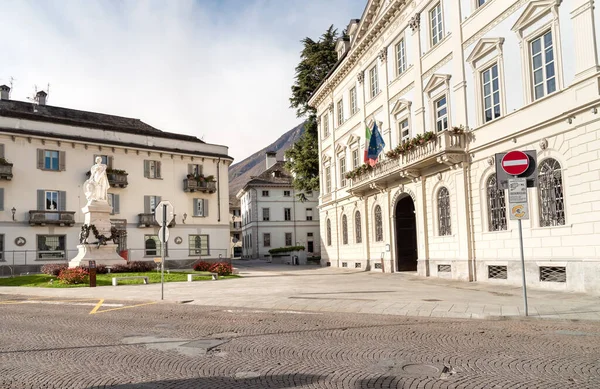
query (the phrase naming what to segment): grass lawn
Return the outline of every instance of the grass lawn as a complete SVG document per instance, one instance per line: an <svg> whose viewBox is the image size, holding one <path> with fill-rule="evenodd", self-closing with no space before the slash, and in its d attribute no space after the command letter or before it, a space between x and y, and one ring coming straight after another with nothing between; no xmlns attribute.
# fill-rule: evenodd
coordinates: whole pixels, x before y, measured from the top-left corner
<svg viewBox="0 0 600 389"><path fill-rule="evenodd" d="M71 285L61 284L55 276L42 274L19 276L12 278L0 278L0 286L46 287L55 288L88 287L89 283ZM143 276L147 276L150 283L161 283L161 272L152 271L154 272L132 273L124 273L96 274L96 286L112 286L112 277ZM165 282L186 282L187 278L186 274L209 274L205 272L189 271L191 272L171 272L170 274L165 272L164 277ZM119 280L119 285L132 284L143 284L143 280L139 279L133 280ZM202 281L211 280L211 275L203 277L195 277L193 281ZM219 280L223 279L238 278L241 276L235 275L220 276ZM54 280L51 284L49 281Z"/></svg>

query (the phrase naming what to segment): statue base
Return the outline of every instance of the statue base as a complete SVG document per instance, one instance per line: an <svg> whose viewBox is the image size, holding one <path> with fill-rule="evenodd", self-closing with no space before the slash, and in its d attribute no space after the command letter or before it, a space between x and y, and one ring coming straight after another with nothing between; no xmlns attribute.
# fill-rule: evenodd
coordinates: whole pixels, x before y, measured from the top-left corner
<svg viewBox="0 0 600 389"><path fill-rule="evenodd" d="M79 250L77 256L69 261L69 268L73 268L79 266L88 267L90 259L96 261L96 265L100 265L111 266L119 264L125 265L126 263L125 259L118 255L116 251L118 245L110 243L112 244L101 245L99 246L92 244L81 244L77 246Z"/></svg>

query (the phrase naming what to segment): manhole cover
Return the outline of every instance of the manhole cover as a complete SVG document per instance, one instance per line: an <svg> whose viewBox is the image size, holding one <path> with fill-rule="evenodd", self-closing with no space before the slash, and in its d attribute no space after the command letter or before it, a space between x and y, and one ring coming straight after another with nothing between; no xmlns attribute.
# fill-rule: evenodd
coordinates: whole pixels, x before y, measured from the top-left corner
<svg viewBox="0 0 600 389"><path fill-rule="evenodd" d="M409 374L413 374L431 376L436 376L440 374L441 370L437 367L432 365L422 364L409 364L402 366L401 370Z"/></svg>

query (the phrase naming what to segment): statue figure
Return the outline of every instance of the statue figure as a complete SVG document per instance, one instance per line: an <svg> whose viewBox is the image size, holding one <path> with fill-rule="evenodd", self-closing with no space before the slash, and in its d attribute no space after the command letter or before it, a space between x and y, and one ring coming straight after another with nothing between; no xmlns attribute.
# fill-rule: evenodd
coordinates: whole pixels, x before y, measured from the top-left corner
<svg viewBox="0 0 600 389"><path fill-rule="evenodd" d="M107 195L110 185L106 173L107 165L101 163L103 158L97 157L95 160L96 164L91 167L90 172L91 174L89 179L84 182L84 192L88 203L94 200L99 201L107 201Z"/></svg>

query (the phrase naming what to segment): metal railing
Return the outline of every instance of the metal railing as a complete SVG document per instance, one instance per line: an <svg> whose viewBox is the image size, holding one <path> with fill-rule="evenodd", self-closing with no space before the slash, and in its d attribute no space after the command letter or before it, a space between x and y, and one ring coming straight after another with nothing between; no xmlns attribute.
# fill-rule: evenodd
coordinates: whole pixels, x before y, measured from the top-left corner
<svg viewBox="0 0 600 389"><path fill-rule="evenodd" d="M198 181L195 179L183 179L184 189L185 192L194 192L196 191L212 193L216 191L216 182L212 181Z"/></svg>
<svg viewBox="0 0 600 389"><path fill-rule="evenodd" d="M117 187L126 188L128 185L128 174L126 173L107 173L107 177L110 185L112 187Z"/></svg>
<svg viewBox="0 0 600 389"><path fill-rule="evenodd" d="M139 214L138 215L138 226L141 227L148 227L159 226L155 219L155 215L152 213L141 213ZM168 225L168 227L172 227L176 224L175 222L175 218L173 218L173 219Z"/></svg>
<svg viewBox="0 0 600 389"><path fill-rule="evenodd" d="M57 211L35 210L29 210L29 224L32 225L48 225L48 224L64 226L72 226L75 222L74 218L75 212L73 211Z"/></svg>

